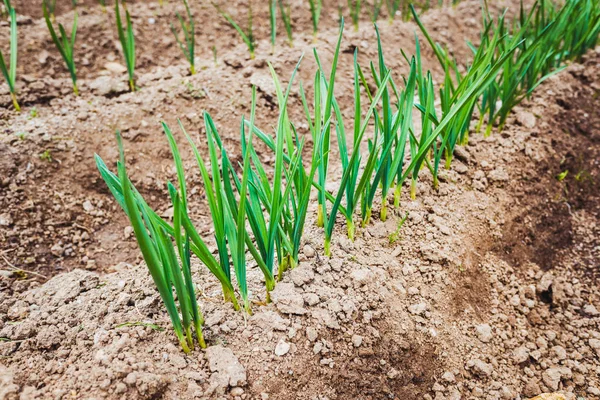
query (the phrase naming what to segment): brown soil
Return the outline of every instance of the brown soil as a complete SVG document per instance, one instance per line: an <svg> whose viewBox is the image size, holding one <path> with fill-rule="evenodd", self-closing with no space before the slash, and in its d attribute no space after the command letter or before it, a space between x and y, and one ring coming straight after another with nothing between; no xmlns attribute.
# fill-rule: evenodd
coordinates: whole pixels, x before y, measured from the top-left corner
<svg viewBox="0 0 600 400"><path fill-rule="evenodd" d="M574 247L587 252L589 261L579 267L597 283L599 259L594 249L595 241L587 242L577 235L577 224L584 222L577 218L579 212L584 212L591 220L600 218L600 193L598 160L600 156L600 114L598 97L600 93L600 87L590 74L590 63L571 68L570 74L581 83L577 90L556 96L555 124L551 125L548 134L552 137L550 144L552 151L549 157L539 162L533 170L524 172L518 179L514 194L518 206L505 229L502 241L497 244L508 261L517 266L533 261L545 270L551 270L571 256Z"/></svg>
<svg viewBox="0 0 600 400"><path fill-rule="evenodd" d="M82 97L72 97L66 69L50 41L38 8L27 1L15 1L20 19L19 85L25 112L14 114L4 85L0 93L0 181L0 398L66 398L421 399L524 399L546 391L561 391L569 398L600 399L600 297L597 290L600 260L599 199L600 57L594 53L543 84L526 103L516 109L504 131L486 139L475 133L450 170L444 172L438 193L431 189L426 174L420 181L417 201L403 196L402 207L385 223L376 220L351 243L337 226L330 260L312 254L322 255L322 233L314 226L312 209L300 264L278 284L271 305L254 307L254 316L247 318L222 303L219 286L202 265L194 266L195 281L199 284L209 350L181 354L134 242L126 230L127 222L96 171L92 155L98 152L111 167L117 157L114 128L123 130L128 167L136 186L159 212L167 212L165 181L175 179L168 145L156 121L164 119L174 128L179 117L192 135L203 135L202 109L211 113L228 149L235 155L239 148L238 119L248 111L252 83L259 89L257 124L267 130L276 121L278 109L266 62L270 60L285 83L302 52L306 55L298 74L310 92L314 70L309 15L305 2L293 2L295 48L288 48L281 34L274 54L270 54L266 8L254 9L259 43L256 60L250 60L234 31L206 5L192 5L198 18L199 73L192 77L168 28L177 7L129 1L139 43L138 81L141 91L127 94L124 74L105 68L107 62L121 63L111 9L105 14L90 0L81 8L77 53ZM476 40L479 30L479 1L466 0L456 7L429 11L422 17L434 36L463 60L470 56L464 40ZM345 31L336 94L344 114L352 115L351 63L353 48L359 48L359 63L365 65L376 56L375 34L365 19L359 32ZM415 24L398 21L380 24L387 64L399 75L407 70L399 49L413 49ZM211 226L195 161L188 149L181 149L190 183L192 217L198 227ZM317 48L324 63L329 65L337 37L337 6L326 4ZM295 90L288 108L302 135L306 134L300 100ZM250 269L249 285L254 301L264 297L259 270ZM440 76L432 51L423 48L424 64ZM234 2L226 7L239 21L247 2ZM395 243L389 241L404 213L410 214ZM73 14L60 7L58 20L69 26ZM280 357L274 349L283 342L290 350ZM215 360L229 360L226 370L213 366ZM495 11L518 1L494 2ZM212 45L218 48L218 65L212 61ZM6 26L1 26L1 43L6 43ZM270 153L261 148L261 156L270 161ZM568 170L563 181L555 177Z"/></svg>

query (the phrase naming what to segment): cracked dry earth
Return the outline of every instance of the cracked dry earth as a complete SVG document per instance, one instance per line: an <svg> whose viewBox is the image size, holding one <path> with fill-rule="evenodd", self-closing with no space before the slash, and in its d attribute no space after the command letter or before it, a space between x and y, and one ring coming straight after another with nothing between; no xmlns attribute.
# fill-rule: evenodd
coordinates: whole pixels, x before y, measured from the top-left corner
<svg viewBox="0 0 600 400"><path fill-rule="evenodd" d="M232 310L221 300L220 287L201 264L193 268L201 295L199 301L206 318L207 350L184 355L178 348L158 296L117 209L100 182L69 189L68 178L81 162L84 177L93 173L90 161L76 147L93 142L94 150L115 157L113 138L82 139L86 117L73 122L76 133L66 138L66 148L52 147L63 164L53 165L50 173L68 180L60 191L67 200L59 210L84 209L46 230L51 234L78 224L79 239L70 247L60 244L47 259L69 271L41 269L48 281L3 271L0 285L0 398L15 399L318 399L526 399L544 392L558 392L570 399L600 399L600 298L598 287L600 258L598 166L600 150L600 50L539 86L532 98L515 110L504 131L485 138L473 132L468 146L459 149L451 169L444 172L438 192L431 190L427 174L420 178L418 198L412 202L405 192L400 206L386 222L376 221L359 232L355 243L346 239L343 226L338 227L332 242L332 258L322 257L322 233L315 226L311 209L299 266L285 275L272 294L272 304L254 306L252 317ZM138 133L157 130L133 125L126 143L136 182L158 206L165 197L163 178L173 176L164 137ZM145 98L164 92L179 76L150 85L145 94L120 96L135 104L133 114L144 115ZM1 189L18 201L20 192L11 190L43 179L5 168L9 182ZM39 150L44 140L20 142L6 139L0 144L23 165L28 165L19 149ZM38 104L46 125L57 127L61 106ZM248 279L254 301L265 298L260 273L253 268ZM459 11L430 11L430 21L457 21ZM10 208L3 227L20 226L23 216ZM183 103L179 95L188 89L174 89L173 103L188 110L199 105ZM207 209L194 204L199 226L210 221ZM90 115L97 127L95 112L78 103L73 110ZM232 108L217 116L222 122L242 113ZM10 261L32 272L36 266L22 258ZM263 88L260 108L269 109L268 90ZM77 255L75 263L69 264L68 247ZM8 119L9 123L24 128L28 122ZM224 74L234 77L240 72L231 66ZM106 105L113 114L124 104ZM229 122L230 136L235 137L235 123ZM191 114L186 122L201 125ZM188 153L185 167L194 170ZM274 110L263 123L277 118ZM198 175L191 175L200 192ZM461 7L473 7L476 2L465 2ZM152 169L147 158L158 160ZM350 97L341 96L349 108ZM117 228L105 228L108 220ZM561 181L555 176L568 171ZM24 201L20 213L28 211Z"/></svg>

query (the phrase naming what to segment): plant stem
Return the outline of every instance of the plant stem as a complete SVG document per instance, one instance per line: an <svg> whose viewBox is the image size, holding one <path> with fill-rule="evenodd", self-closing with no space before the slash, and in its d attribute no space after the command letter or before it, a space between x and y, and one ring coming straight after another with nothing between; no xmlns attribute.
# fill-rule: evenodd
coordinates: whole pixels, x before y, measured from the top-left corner
<svg viewBox="0 0 600 400"><path fill-rule="evenodd" d="M348 238L352 241L356 240L355 239L355 225L352 219L347 219Z"/></svg>
<svg viewBox="0 0 600 400"><path fill-rule="evenodd" d="M363 228L367 226L370 221L371 215L371 207L367 206L366 213L365 212L365 217L362 222L362 226Z"/></svg>
<svg viewBox="0 0 600 400"><path fill-rule="evenodd" d="M331 239L326 237L324 243L324 250L325 256L330 257L331 257L331 252L330 247L331 243Z"/></svg>
<svg viewBox="0 0 600 400"><path fill-rule="evenodd" d="M79 91L78 87L76 83L73 84L73 89L75 96L79 96Z"/></svg>
<svg viewBox="0 0 600 400"><path fill-rule="evenodd" d="M196 336L199 343L200 347L204 349L207 347L206 344L201 326L198 324L196 324Z"/></svg>
<svg viewBox="0 0 600 400"><path fill-rule="evenodd" d="M469 139L469 131L467 130L464 134L463 138L460 144L463 146L464 146L468 145Z"/></svg>
<svg viewBox="0 0 600 400"><path fill-rule="evenodd" d="M399 207L400 203L401 193L402 186L401 184L397 184L394 193L394 206L395 208Z"/></svg>
<svg viewBox="0 0 600 400"><path fill-rule="evenodd" d="M193 339L191 329L191 327L189 326L185 328L186 338L187 343L190 350L193 350L194 348Z"/></svg>
<svg viewBox="0 0 600 400"><path fill-rule="evenodd" d="M380 212L380 220L385 222L387 218L387 198L386 200L384 197L383 202Z"/></svg>
<svg viewBox="0 0 600 400"><path fill-rule="evenodd" d="M317 225L318 227L322 227L324 226L323 207L321 204L318 204L317 217Z"/></svg>
<svg viewBox="0 0 600 400"><path fill-rule="evenodd" d="M417 179L415 178L414 177L411 181L410 192L410 198L413 200L417 199L416 198Z"/></svg>
<svg viewBox="0 0 600 400"><path fill-rule="evenodd" d="M279 263L278 270L277 281L281 281L284 272L287 271L288 267L288 258L287 256L283 258L283 260Z"/></svg>
<svg viewBox="0 0 600 400"><path fill-rule="evenodd" d="M493 124L492 123L488 123L486 130L484 134L484 138L485 136L486 138L490 136L493 128Z"/></svg>
<svg viewBox="0 0 600 400"><path fill-rule="evenodd" d="M190 71L191 75L195 75L196 74L196 70L194 65L191 65L190 67Z"/></svg>
<svg viewBox="0 0 600 400"><path fill-rule="evenodd" d="M224 301L227 302L231 302L233 306L234 310L238 311L240 307L239 306L237 299L233 290L223 285L223 291Z"/></svg>
<svg viewBox="0 0 600 400"><path fill-rule="evenodd" d="M476 126L475 130L478 134L480 132L483 124L483 116L482 116L479 121L477 125Z"/></svg>
<svg viewBox="0 0 600 400"><path fill-rule="evenodd" d="M447 169L448 171L451 167L452 157L453 159L452 153L446 149L445 164L446 171Z"/></svg>
<svg viewBox="0 0 600 400"><path fill-rule="evenodd" d="M266 303L270 303L271 301L270 293L273 289L274 291L275 283L274 279L270 278L269 278L265 276L266 297Z"/></svg>
<svg viewBox="0 0 600 400"><path fill-rule="evenodd" d="M129 85L131 92L134 92L136 90L135 87L135 83L133 78L130 78L129 81Z"/></svg>
<svg viewBox="0 0 600 400"><path fill-rule="evenodd" d="M21 110L21 109L18 102L16 95L14 92L12 92L10 93L13 104L14 107L17 112L20 112Z"/></svg>
<svg viewBox="0 0 600 400"><path fill-rule="evenodd" d="M177 336L181 347L186 354L190 353L190 349L184 336L182 332L176 332L176 336Z"/></svg>

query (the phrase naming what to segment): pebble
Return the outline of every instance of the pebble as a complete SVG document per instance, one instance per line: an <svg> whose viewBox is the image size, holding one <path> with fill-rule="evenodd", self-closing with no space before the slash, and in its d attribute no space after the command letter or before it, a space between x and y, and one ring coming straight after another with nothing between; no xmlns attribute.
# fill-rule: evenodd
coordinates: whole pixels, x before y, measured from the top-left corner
<svg viewBox="0 0 600 400"><path fill-rule="evenodd" d="M549 388L553 390L558 390L559 385L561 378L561 373L559 369L557 368L550 368L545 371L542 375L542 380L545 385Z"/></svg>
<svg viewBox="0 0 600 400"><path fill-rule="evenodd" d="M282 339L278 343L275 348L275 355L279 356L283 356L287 354L289 352L290 348L290 344Z"/></svg>
<svg viewBox="0 0 600 400"><path fill-rule="evenodd" d="M359 335L353 335L352 338L352 342L355 348L356 347L360 347L361 343L362 345L363 337Z"/></svg>
<svg viewBox="0 0 600 400"><path fill-rule="evenodd" d="M531 128L535 127L536 123L536 119L535 115L527 111L518 111L516 114L516 118L519 124L527 128Z"/></svg>
<svg viewBox="0 0 600 400"><path fill-rule="evenodd" d="M453 383L456 381L455 376L452 372L448 371L442 375L442 380L447 383Z"/></svg>
<svg viewBox="0 0 600 400"><path fill-rule="evenodd" d="M117 382L115 389L115 393L124 393L127 391L127 387L125 383L121 382L119 382L118 384Z"/></svg>
<svg viewBox="0 0 600 400"><path fill-rule="evenodd" d="M211 346L206 349L206 354L210 371L219 373L230 386L246 385L247 376L245 368L241 364L231 349L218 345L215 346Z"/></svg>
<svg viewBox="0 0 600 400"><path fill-rule="evenodd" d="M499 168L492 170L488 175L488 179L493 182L505 182L509 180L509 176L507 172L503 169Z"/></svg>
<svg viewBox="0 0 600 400"><path fill-rule="evenodd" d="M127 72L127 68L124 66L118 63L114 62L108 62L104 64L105 69L109 71L117 74L121 74Z"/></svg>
<svg viewBox="0 0 600 400"><path fill-rule="evenodd" d="M0 226L9 226L13 224L13 220L9 213L5 213L4 214L0 214Z"/></svg>
<svg viewBox="0 0 600 400"><path fill-rule="evenodd" d="M313 293L304 293L303 296L305 303L309 305L309 306L313 306L319 303L320 301L319 297L317 294Z"/></svg>
<svg viewBox="0 0 600 400"><path fill-rule="evenodd" d="M316 329L313 327L307 327L306 330L306 335L309 341L312 342L316 341L317 337L318 339L318 334Z"/></svg>
<svg viewBox="0 0 600 400"><path fill-rule="evenodd" d="M477 375L483 377L487 377L491 375L493 371L493 366L490 364L484 362L484 361L477 359L473 359L467 362L467 367L472 369L473 372Z"/></svg>
<svg viewBox="0 0 600 400"><path fill-rule="evenodd" d="M93 210L95 208L89 200L85 200L82 205L84 210L87 212L89 212Z"/></svg>
<svg viewBox="0 0 600 400"><path fill-rule="evenodd" d="M523 390L523 394L528 397L532 397L537 395L539 394L541 390L539 385L537 381L529 379L527 381Z"/></svg>
<svg viewBox="0 0 600 400"><path fill-rule="evenodd" d="M316 253L314 249L309 245L305 245L303 248L303 252L306 257L308 258L312 258L314 257Z"/></svg>
<svg viewBox="0 0 600 400"><path fill-rule="evenodd" d="M394 379L398 377L399 376L399 372L394 368L392 368L388 371L387 376L390 379Z"/></svg>
<svg viewBox="0 0 600 400"><path fill-rule="evenodd" d="M487 324L481 324L476 327L477 334L480 341L487 343L491 341L492 339L492 328Z"/></svg>
<svg viewBox="0 0 600 400"><path fill-rule="evenodd" d="M600 396L600 389L594 386L589 386L587 389L587 393L591 395L598 396Z"/></svg>
<svg viewBox="0 0 600 400"><path fill-rule="evenodd" d="M587 315L593 317L597 316L600 314L594 305L590 304L588 304L583 307L583 312Z"/></svg>
<svg viewBox="0 0 600 400"><path fill-rule="evenodd" d="M418 295L419 293L419 289L415 287L409 287L408 292L409 295Z"/></svg>
<svg viewBox="0 0 600 400"><path fill-rule="evenodd" d="M372 280L372 273L369 269L365 268L359 268L361 269L356 269L352 271L350 275L353 280L359 285L364 285L368 283L368 282Z"/></svg>
<svg viewBox="0 0 600 400"><path fill-rule="evenodd" d="M567 353L564 347L560 346L556 346L552 347L551 351L554 356L560 360L565 360L567 357Z"/></svg>
<svg viewBox="0 0 600 400"><path fill-rule="evenodd" d="M408 309L411 314L418 315L424 314L426 310L427 312L428 307L427 303L422 302L422 303L415 304L411 305Z"/></svg>
<svg viewBox="0 0 600 400"><path fill-rule="evenodd" d="M519 347L513 351L513 360L516 364L520 364L526 362L529 358L529 350L524 346L520 346L522 347Z"/></svg>

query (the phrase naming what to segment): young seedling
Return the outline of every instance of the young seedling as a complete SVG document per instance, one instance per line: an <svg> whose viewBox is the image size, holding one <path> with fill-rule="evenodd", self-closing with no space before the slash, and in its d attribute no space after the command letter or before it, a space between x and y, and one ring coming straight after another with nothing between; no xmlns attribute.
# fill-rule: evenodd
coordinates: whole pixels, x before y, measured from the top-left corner
<svg viewBox="0 0 600 400"><path fill-rule="evenodd" d="M352 216L357 203L370 179L375 166L376 152L372 150L357 186L358 172L360 161L360 147L371 117L382 95L390 77L389 71L381 80L381 85L376 94L372 99L371 104L363 120L361 120L360 103L360 92L357 88L358 82L358 67L355 58L355 108L354 134L352 152L349 158L346 144L342 116L334 96L334 87L337 65L343 29L343 20L337 45L334 54L329 81L325 77L325 73L316 50L314 52L320 75L315 81L315 115L313 123L309 113L305 111L310 125L314 126L314 132L320 132L323 126L323 136L317 186L319 198L318 221L325 229L324 251L327 256L331 255L330 246L333 230L338 212L342 213L346 218L348 225L348 234L350 238L354 238L354 225ZM342 157L343 175L336 195L332 196L325 190L327 179L327 168L330 140L330 120L334 114L337 120L336 131ZM332 202L331 212L327 211L326 201ZM342 207L341 202L345 196L347 201L347 208ZM323 98L322 92L326 94Z"/></svg>
<svg viewBox="0 0 600 400"><path fill-rule="evenodd" d="M276 36L277 29L276 24L277 4L277 0L269 0L269 10L270 32L271 51L273 54L275 50Z"/></svg>
<svg viewBox="0 0 600 400"><path fill-rule="evenodd" d="M279 8L281 17L285 27L286 33L290 47L293 47L293 37L292 33L291 14L291 8L289 4L285 5L283 0L278 0Z"/></svg>
<svg viewBox="0 0 600 400"><path fill-rule="evenodd" d="M50 16L46 7L45 2L43 5L43 10L45 21L53 41L66 64L71 77L74 93L77 97L79 94L77 83L76 68L74 58L74 49L77 29L78 15L76 11L74 14L74 18L70 38L67 34L63 25L59 23L58 28L59 26L60 39L58 36L50 19Z"/></svg>
<svg viewBox="0 0 600 400"><path fill-rule="evenodd" d="M43 7L44 5L47 9L50 16L52 22L55 22L55 14L56 0L43 0Z"/></svg>
<svg viewBox="0 0 600 400"><path fill-rule="evenodd" d="M390 24L392 23L397 13L400 8L402 1L403 0L385 0L386 10L387 8L388 19Z"/></svg>
<svg viewBox="0 0 600 400"><path fill-rule="evenodd" d="M255 50L256 46L255 39L253 33L253 28L252 21L253 21L251 4L249 5L248 16L248 24L246 32L234 21L230 15L223 11L214 2L213 5L217 11L238 33L248 48L250 54L250 58L253 59L255 58Z"/></svg>
<svg viewBox="0 0 600 400"><path fill-rule="evenodd" d="M228 240L234 240L229 245L237 247L235 238L227 235L234 221L223 191L223 177L219 168L217 152L215 141L216 140L214 124L206 112L204 116L210 158L211 176L196 145L180 123L180 127L183 131L193 151L203 179L207 199L212 216L218 253L218 260L213 256L193 225L185 208L181 208L182 224L191 241L199 251L194 252L209 269L219 280L222 285L225 300L233 303L235 309L239 309L233 286L231 282L230 261L228 250ZM247 301L247 293L242 293L243 300ZM241 280L240 285L244 284Z"/></svg>
<svg viewBox="0 0 600 400"><path fill-rule="evenodd" d="M344 25L343 18L340 25L340 31L331 67L330 77L328 83L325 77L325 73L319 62L317 51L314 48L314 54L316 59L319 64L319 70L320 76L318 80L319 87L315 86L315 96L314 103L315 115L314 120L315 132L320 132L322 126L324 129L321 151L321 161L318 170L318 183L320 188L318 194L317 226L324 227L326 223L327 211L327 197L326 184L329 160L330 146L331 126L329 122L331 118L334 94L335 79ZM324 96L320 95L324 92Z"/></svg>
<svg viewBox="0 0 600 400"><path fill-rule="evenodd" d="M16 13L9 0L4 0L4 4L9 13L10 21L10 45L9 64L7 67L2 51L0 51L0 69L7 83L12 101L14 107L16 111L20 112L20 107L17 99L16 90L17 53L17 24Z"/></svg>
<svg viewBox="0 0 600 400"><path fill-rule="evenodd" d="M103 13L106 13L107 12L106 1L107 0L98 0L99 3L101 7Z"/></svg>
<svg viewBox="0 0 600 400"><path fill-rule="evenodd" d="M305 224L312 185L319 186L313 180L321 161L323 137L331 119L320 125L320 131L315 130L315 124L310 114L303 86L300 82L300 93L307 118L313 142L313 147L310 162L310 168L306 168L302 158L302 150L304 146L304 140L299 137L287 114L287 101L293 80L300 63L299 61L285 93L273 68L271 71L275 84L280 110L280 121L275 140L255 127L255 133L271 150L282 149L278 145L283 146L284 151L281 157L285 165L284 172L286 186L280 198L283 203L283 208L279 230L282 234L276 239L277 255L279 262L279 270L277 275L279 279L284 271L297 265L302 235ZM268 259L266 250L267 242L262 233L267 231L266 219L260 215L261 207L271 210L273 192L276 186L271 187L265 170L254 152L253 156L256 172L252 176L250 188L250 203L256 211L256 217L249 218L257 243L265 259ZM322 73L316 72L316 87L320 87L319 80ZM284 138L283 144L277 141ZM271 213L268 218L273 218Z"/></svg>
<svg viewBox="0 0 600 400"><path fill-rule="evenodd" d="M353 23L355 33L356 32L358 32L360 15L361 13L361 0L347 0L348 2L348 6L351 18Z"/></svg>
<svg viewBox="0 0 600 400"><path fill-rule="evenodd" d="M172 23L170 25L171 30L174 35L179 46L190 65L190 72L192 76L196 73L195 64L195 26L194 19L187 0L183 0L186 10L188 21L186 22L179 12L175 12L179 21L184 37L182 42L176 29Z"/></svg>
<svg viewBox="0 0 600 400"><path fill-rule="evenodd" d="M518 43L519 45L514 57L508 60L499 78L484 95L482 111L488 113L488 124L486 135L490 133L493 125L498 125L498 130L502 129L511 110L531 94L542 82L565 68L567 60L577 58L581 50L588 45L596 43L600 29L600 13L597 0L594 7L590 2L567 1L558 11L552 3L545 1L538 1L527 15L521 7L519 20L512 24L512 29L506 27L503 16L497 20L497 29L502 37L495 48L498 53ZM483 40L481 45L486 45L487 40ZM491 45L487 45L489 49L494 49ZM500 103L501 107L496 107L496 103Z"/></svg>
<svg viewBox="0 0 600 400"><path fill-rule="evenodd" d="M310 8L312 25L313 31L313 41L316 42L317 38L318 30L318 26L320 18L322 6L322 0L309 0L309 4Z"/></svg>
<svg viewBox="0 0 600 400"><path fill-rule="evenodd" d="M372 12L371 10L371 20L374 24L377 21L381 11L382 3L383 5L383 0L374 0Z"/></svg>
<svg viewBox="0 0 600 400"><path fill-rule="evenodd" d="M194 287L190 280L189 268L189 258L185 254L185 249L179 249L183 270L180 265L170 235L177 237L181 232L181 228L175 219L175 229L162 220L147 204L131 183L127 175L125 164L125 158L120 134L117 130L117 136L120 158L117 164L118 176L110 172L101 158L96 154L96 164L101 174L115 198L127 215L133 228L135 236L149 271L170 317L175 333L184 352L188 353L193 347L191 327L193 321L200 347L205 347L201 327L203 323L203 318L197 306ZM169 184L169 190L172 195L177 190ZM177 303L173 294L173 286L177 295ZM179 311L177 306L179 302Z"/></svg>
<svg viewBox="0 0 600 400"><path fill-rule="evenodd" d="M278 263L277 276L279 280L287 267L294 267L298 249L294 247L300 240L294 241L294 232L302 228L304 216L296 212L301 209L306 214L306 208L294 205L304 204L304 198L297 194L307 186L298 187L298 178L302 144L294 134L287 113L287 103L293 82L300 64L300 60L293 72L285 92L281 89L281 84L271 64L268 64L274 81L280 109L276 130L275 140L259 130L255 128L256 135L275 152L275 163L272 183L254 149L250 149L254 168L249 179L249 205L248 219L265 267L260 265L267 283L275 278L275 266L276 258ZM263 216L263 209L267 211L268 217ZM299 147L294 147L295 142Z"/></svg>
<svg viewBox="0 0 600 400"><path fill-rule="evenodd" d="M409 215L407 211L405 215L400 221L399 220L396 230L390 234L388 238L389 242L390 245L395 243L396 242L401 238L400 233L401 229Z"/></svg>
<svg viewBox="0 0 600 400"><path fill-rule="evenodd" d="M119 39L123 51L129 78L129 87L132 92L136 90L135 79L135 66L136 62L135 45L135 39L132 25L130 15L125 6L125 1L122 2L126 13L126 28L123 28L119 5L119 0L115 0L115 11L118 34Z"/></svg>
<svg viewBox="0 0 600 400"><path fill-rule="evenodd" d="M421 141L417 151L411 156L411 161L400 178L400 182L404 182L407 177L415 172L415 168L423 164L436 141L440 140L439 146L442 148L446 147L447 136L441 136L447 128L461 120L461 115L473 108L473 104L496 77L498 73L508 58L512 56L517 46L505 50L496 60L492 60L493 52L486 52L484 57L479 59L471 65L465 77L456 88L450 102L451 105L440 121L436 121L434 116L431 112L431 107L420 105L419 110L434 121L435 127L425 140Z"/></svg>
<svg viewBox="0 0 600 400"><path fill-rule="evenodd" d="M396 186L394 192L394 206L399 207L402 184L401 177L405 160L406 142L410 137L413 130L412 119L412 112L414 104L414 92L416 87L418 63L414 58L408 62L410 66L410 72L405 82L405 89L399 92L392 79L389 80L392 93L388 87L379 84L381 80L389 71L385 64L381 45L378 39L379 65L379 75L371 64L371 72L374 79L383 91L382 100L383 105L382 116L375 112L375 131L376 135L372 142L371 147L376 149L370 151L376 154L377 145L381 140L381 153L375 166L375 175L373 179L366 187L361 206L363 227L369 223L373 201L378 188L381 187L382 203L380 218L384 221L387 217L387 194L396 180ZM366 92L370 99L372 98L363 73L359 68L360 77ZM396 112L391 109L390 93L396 94Z"/></svg>

